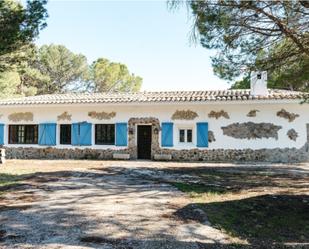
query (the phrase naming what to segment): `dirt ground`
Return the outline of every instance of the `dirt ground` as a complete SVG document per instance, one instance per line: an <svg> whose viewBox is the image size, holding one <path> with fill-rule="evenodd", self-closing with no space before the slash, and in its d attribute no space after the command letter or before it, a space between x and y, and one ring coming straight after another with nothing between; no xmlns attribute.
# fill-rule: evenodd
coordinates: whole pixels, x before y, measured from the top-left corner
<svg viewBox="0 0 309 249"><path fill-rule="evenodd" d="M192 204L192 196L178 190L176 183L193 185L200 184L204 172L198 172L193 169L213 168L231 171L244 170L249 172L255 169L269 169L270 175L274 171L279 175L304 176L309 176L309 165L247 165L219 164L157 162L139 161L77 161L9 160L6 164L0 167L0 248L106 248L125 249L188 248L240 248L234 243L240 243L242 248L252 248L247 240L238 239L219 228L211 225L204 209L197 205ZM235 186L231 179L227 179L231 186ZM309 194L303 190L304 195ZM187 206L191 209L186 211Z"/></svg>

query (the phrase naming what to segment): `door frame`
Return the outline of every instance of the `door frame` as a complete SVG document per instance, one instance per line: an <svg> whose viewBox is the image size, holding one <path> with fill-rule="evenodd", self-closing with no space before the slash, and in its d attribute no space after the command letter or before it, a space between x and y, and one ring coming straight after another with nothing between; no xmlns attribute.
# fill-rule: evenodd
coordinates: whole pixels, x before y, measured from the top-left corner
<svg viewBox="0 0 309 249"><path fill-rule="evenodd" d="M148 126L150 130L150 158L148 159L142 159L140 160L151 160L152 158L152 149L153 137L152 137L153 135L152 124L144 123L146 124L137 124L136 127L136 141L137 155L137 159L141 159L139 158L138 152L139 150L138 146L139 148L138 134L140 125L141 126Z"/></svg>

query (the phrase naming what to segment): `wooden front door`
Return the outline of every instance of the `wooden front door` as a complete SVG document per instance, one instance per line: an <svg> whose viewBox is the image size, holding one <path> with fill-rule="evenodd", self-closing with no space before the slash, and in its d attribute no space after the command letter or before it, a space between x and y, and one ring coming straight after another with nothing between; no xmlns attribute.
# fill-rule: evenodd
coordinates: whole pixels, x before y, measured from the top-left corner
<svg viewBox="0 0 309 249"><path fill-rule="evenodd" d="M152 132L151 125L139 125L137 129L137 145L138 155L138 159L151 159L151 148L152 136Z"/></svg>

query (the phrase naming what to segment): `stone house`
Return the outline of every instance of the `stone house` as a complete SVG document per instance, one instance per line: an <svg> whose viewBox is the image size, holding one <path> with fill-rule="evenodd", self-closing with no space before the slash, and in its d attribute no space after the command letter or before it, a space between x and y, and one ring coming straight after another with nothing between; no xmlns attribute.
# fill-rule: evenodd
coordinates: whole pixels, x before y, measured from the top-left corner
<svg viewBox="0 0 309 249"><path fill-rule="evenodd" d="M41 158L60 159L64 158L93 159L145 159L168 160L229 161L265 161L280 162L303 161L308 160L309 112L309 104L300 104L304 96L299 92L267 89L266 73L253 73L250 90L195 91L122 93L64 94L47 95L0 100L0 143L6 150L6 158Z"/></svg>

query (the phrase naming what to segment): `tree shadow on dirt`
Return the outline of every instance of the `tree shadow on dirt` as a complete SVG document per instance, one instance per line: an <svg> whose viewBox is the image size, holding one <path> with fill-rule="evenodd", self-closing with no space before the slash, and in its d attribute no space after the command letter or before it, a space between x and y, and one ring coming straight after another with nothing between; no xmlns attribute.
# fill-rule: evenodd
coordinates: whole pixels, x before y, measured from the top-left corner
<svg viewBox="0 0 309 249"><path fill-rule="evenodd" d="M199 203L191 204L175 212L176 216L186 220L190 219L192 220L201 221L199 217L193 214L196 206L204 210L212 226L225 231L232 236L246 240L251 244L255 244L274 245L280 243L309 243L309 195L263 195L239 200L206 203Z"/></svg>
<svg viewBox="0 0 309 249"><path fill-rule="evenodd" d="M295 196L283 195L271 196L267 195L239 200L204 204L200 203L196 204L205 211L210 221L213 225L230 233L237 237L247 239L251 245L233 245L219 243L205 234L204 239L209 239L214 243L186 242L169 235L170 226L160 227L149 235L144 228L158 221L149 218L147 214L138 216L138 220L132 221L127 216L114 217L112 211L110 216L88 215L87 209L92 210L93 205L105 205L107 199L117 196L117 201L126 203L126 196L139 194L137 198L146 199L154 199L164 196L171 196L170 187L149 178L134 174L130 169L121 167L114 167L94 172L86 171L63 171L22 175L23 182L13 184L8 190L9 198L0 200L0 247L7 248L25 244L36 246L42 246L57 243L62 246L79 245L96 248L105 246L118 249L127 248L221 248L225 249L234 248L285 248L284 246L274 244L284 242L308 242L308 201L308 196ZM162 208L162 203L157 203L150 207L141 202L136 204L136 208L148 209L149 208L158 209ZM172 175L184 175L184 169L165 169ZM214 181L218 179L224 183L224 174L209 173ZM102 226L114 228L110 231L106 230L103 234L93 232ZM188 169L185 174L192 172L207 174L207 169L194 169ZM113 239L115 231L127 234L121 239ZM179 212L175 212L175 218L184 219L179 213L183 209L189 207L178 207ZM270 243L266 247L256 240L264 240ZM145 167L140 170L151 170L156 174L157 170L152 168ZM271 185L282 186L277 180L273 180ZM144 234L148 239L137 239L137 237ZM50 194L57 194L58 198L49 198ZM241 186L250 190L252 185ZM267 186L270 182L259 182ZM84 211L78 210L82 204ZM236 184L236 182L226 181L230 184ZM283 175L288 179L294 177ZM65 190L71 194L64 194ZM27 200L20 196L27 196ZM165 217L156 217L161 220ZM138 227L139 223L144 226ZM189 232L194 234L194 230Z"/></svg>
<svg viewBox="0 0 309 249"><path fill-rule="evenodd" d="M277 187L279 188L304 189L309 188L309 171L303 169L298 167L282 167L278 166L274 167L268 166L259 167L251 166L253 167L235 166L227 166L223 167L206 167L166 168L162 170L166 173L180 176L189 175L199 181L189 182L192 188L196 185L195 191L198 191L198 189L203 189L203 185L207 188L219 193L228 192L237 192L245 190L250 190L256 188L273 188Z"/></svg>
<svg viewBox="0 0 309 249"><path fill-rule="evenodd" d="M95 248L101 247L112 248L142 248L202 248L205 242L198 245L194 242L181 241L170 234L172 227L168 222L152 230L147 230L153 223L161 221L165 217L149 217L147 209L161 209L163 204L157 201L148 206L144 201L163 197L167 199L171 196L171 187L167 185L140 178L130 174L126 174L126 169L120 167L106 172L72 171L62 171L21 175L22 182L12 185L0 201L0 248L6 248L17 247L25 245L37 247L58 244L63 247L75 245L89 246ZM135 214L137 218L130 220L130 210L121 215L111 210L110 214L100 216L99 214L110 198L117 198L117 202L126 205L128 195L133 201L136 195L136 204L130 204L137 209L145 209L144 213ZM124 234L121 239L114 239L114 234ZM188 232L194 234L194 229ZM203 239L208 239L206 233ZM210 237L210 241L217 242ZM147 239L138 239L140 236ZM103 211L108 212L108 208Z"/></svg>

